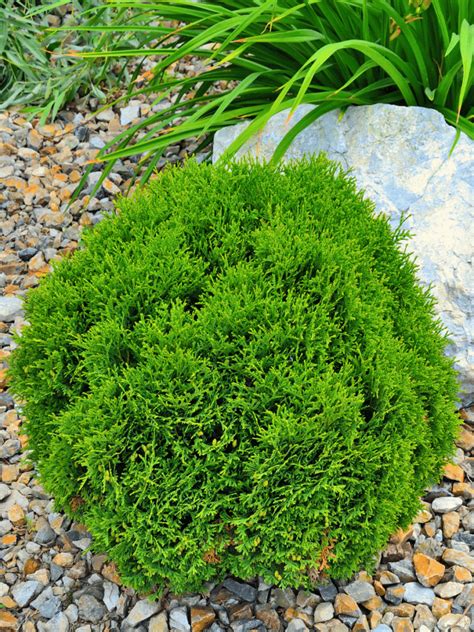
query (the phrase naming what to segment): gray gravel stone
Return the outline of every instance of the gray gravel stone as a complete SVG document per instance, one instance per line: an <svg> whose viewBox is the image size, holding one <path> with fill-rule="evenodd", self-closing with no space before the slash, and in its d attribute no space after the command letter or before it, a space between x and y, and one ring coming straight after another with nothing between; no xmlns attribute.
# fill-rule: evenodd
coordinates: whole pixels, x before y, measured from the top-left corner
<svg viewBox="0 0 474 632"><path fill-rule="evenodd" d="M375 597L375 592L374 588L370 583L358 580L351 583L344 587L344 591L350 596L358 603L370 600L374 595Z"/></svg>
<svg viewBox="0 0 474 632"><path fill-rule="evenodd" d="M35 533L34 541L39 544L45 545L53 542L56 537L54 530L47 524L45 524Z"/></svg>
<svg viewBox="0 0 474 632"><path fill-rule="evenodd" d="M5 535L11 531L13 526L9 519L5 519L4 520L0 520L0 536L1 536Z"/></svg>
<svg viewBox="0 0 474 632"><path fill-rule="evenodd" d="M410 582L405 585L405 589L404 600L409 603L414 604L424 604L432 606L433 602L435 598L435 594L433 590L429 588L424 587L420 584L416 582Z"/></svg>
<svg viewBox="0 0 474 632"><path fill-rule="evenodd" d="M130 105L124 108L121 108L120 113L120 121L121 125L127 125L134 121L134 120L140 116L140 106L136 105Z"/></svg>
<svg viewBox="0 0 474 632"><path fill-rule="evenodd" d="M434 591L437 596L444 599L448 599L457 596L463 591L464 585L456 582L451 581L444 583L440 583L434 587Z"/></svg>
<svg viewBox="0 0 474 632"><path fill-rule="evenodd" d="M301 619L296 618L291 620L290 621L287 628L287 632L306 632L308 629L306 625Z"/></svg>
<svg viewBox="0 0 474 632"><path fill-rule="evenodd" d="M154 615L159 611L161 607L160 602L152 602L146 599L144 599L137 602L130 612L126 620L127 623L133 627L135 627L142 622L148 619ZM186 614L185 608L184 610L185 614Z"/></svg>
<svg viewBox="0 0 474 632"><path fill-rule="evenodd" d="M334 601L338 592L337 588L332 582L328 582L317 587L322 599L325 601Z"/></svg>
<svg viewBox="0 0 474 632"><path fill-rule="evenodd" d="M237 595L241 599L245 601L252 602L256 600L257 596L257 589L249 585L244 583L238 582L231 578L227 578L223 583L223 586L233 593Z"/></svg>
<svg viewBox="0 0 474 632"><path fill-rule="evenodd" d="M21 299L15 296L0 296L0 321L7 322L13 322L16 316L22 315L22 309L23 303Z"/></svg>
<svg viewBox="0 0 474 632"><path fill-rule="evenodd" d="M169 613L169 625L170 629L174 629L180 632L188 632L191 628L189 622L186 608L182 607L172 609Z"/></svg>
<svg viewBox="0 0 474 632"><path fill-rule="evenodd" d="M54 596L49 599L45 601L39 606L38 610L42 617L47 619L51 619L60 611L61 607L61 601L58 597Z"/></svg>
<svg viewBox="0 0 474 632"><path fill-rule="evenodd" d="M104 584L104 595L103 600L108 610L110 611L114 610L117 606L119 601L120 596L120 592L118 586L111 582L106 581Z"/></svg>
<svg viewBox="0 0 474 632"><path fill-rule="evenodd" d="M317 605L314 612L314 622L317 623L324 622L328 621L332 619L334 615L334 608L331 602L324 602Z"/></svg>
<svg viewBox="0 0 474 632"><path fill-rule="evenodd" d="M457 497L440 497L433 500L432 505L433 511L440 514L444 514L453 511L455 511L461 507L462 503L462 499Z"/></svg>
<svg viewBox="0 0 474 632"><path fill-rule="evenodd" d="M69 632L71 628L69 620L65 614L61 612L56 615L53 619L46 623L40 622L38 624L38 632Z"/></svg>
<svg viewBox="0 0 474 632"><path fill-rule="evenodd" d="M404 559L399 561L390 563L388 565L389 570L399 577L401 582L412 582L416 580L416 576L413 564L411 560L407 559Z"/></svg>
<svg viewBox="0 0 474 632"><path fill-rule="evenodd" d="M86 594L81 595L76 602L77 607L78 605L79 617L84 620L93 623L97 623L101 622L106 613L106 609L104 605L98 601L98 599L91 594Z"/></svg>
<svg viewBox="0 0 474 632"><path fill-rule="evenodd" d="M0 483L0 501L4 500L5 499L9 496L11 492L10 488L6 485L2 483Z"/></svg>
<svg viewBox="0 0 474 632"><path fill-rule="evenodd" d="M0 448L0 459L7 459L15 455L20 451L21 445L19 440L13 439L8 439Z"/></svg>
<svg viewBox="0 0 474 632"><path fill-rule="evenodd" d="M90 139L90 144L93 148L97 149L101 149L106 146L104 145L106 144L103 139L99 136L92 136Z"/></svg>
<svg viewBox="0 0 474 632"><path fill-rule="evenodd" d="M29 604L37 594L41 591L43 587L41 583L37 581L26 581L20 583L16 585L12 588L12 595L14 599L20 608L23 608Z"/></svg>

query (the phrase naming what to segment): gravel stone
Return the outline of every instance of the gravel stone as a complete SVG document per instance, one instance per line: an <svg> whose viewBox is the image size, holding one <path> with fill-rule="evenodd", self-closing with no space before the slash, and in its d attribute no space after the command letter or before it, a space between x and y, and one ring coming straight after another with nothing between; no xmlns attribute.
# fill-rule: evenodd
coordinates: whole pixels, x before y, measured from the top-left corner
<svg viewBox="0 0 474 632"><path fill-rule="evenodd" d="M120 113L120 121L121 125L125 126L129 124L133 121L140 116L140 106L136 105L130 105L124 108L121 108Z"/></svg>
<svg viewBox="0 0 474 632"><path fill-rule="evenodd" d="M169 625L170 629L175 630L179 632L188 632L191 628L189 622L186 608L182 607L172 609L169 613Z"/></svg>
<svg viewBox="0 0 474 632"><path fill-rule="evenodd" d="M405 585L405 591L404 600L409 603L416 604L425 604L431 606L433 603L435 597L435 593L432 589L424 587L420 584L416 582L410 582Z"/></svg>
<svg viewBox="0 0 474 632"><path fill-rule="evenodd" d="M461 507L462 503L462 499L457 497L441 497L433 499L432 506L433 511L440 514L444 514L453 511L455 511Z"/></svg>
<svg viewBox="0 0 474 632"><path fill-rule="evenodd" d="M78 607L79 617L89 622L96 623L101 622L106 613L106 609L98 600L98 599L91 594L82 594L77 600L76 604Z"/></svg>
<svg viewBox="0 0 474 632"><path fill-rule="evenodd" d="M34 539L35 542L42 545L46 545L54 541L56 537L56 534L50 526L47 523L39 529L36 533Z"/></svg>
<svg viewBox="0 0 474 632"><path fill-rule="evenodd" d="M54 596L49 599L43 602L38 608L38 610L41 616L47 619L51 619L60 611L61 607L61 601L58 597Z"/></svg>
<svg viewBox="0 0 474 632"><path fill-rule="evenodd" d="M10 488L6 485L2 483L0 485L0 501L2 501L7 498L10 494L11 492Z"/></svg>
<svg viewBox="0 0 474 632"><path fill-rule="evenodd" d="M126 620L127 623L133 627L135 627L140 623L148 619L157 613L160 609L160 602L152 602L148 600L144 599L137 602L130 612ZM185 608L184 610L185 614L186 614Z"/></svg>
<svg viewBox="0 0 474 632"><path fill-rule="evenodd" d="M416 576L413 564L411 560L407 559L402 560L397 562L392 562L387 565L390 571L397 575L401 582L412 582L416 580Z"/></svg>
<svg viewBox="0 0 474 632"><path fill-rule="evenodd" d="M0 296L0 321L7 322L13 322L16 317L22 315L22 309L23 303L21 299L15 296Z"/></svg>
<svg viewBox="0 0 474 632"><path fill-rule="evenodd" d="M223 586L236 595L241 599L245 601L252 602L256 600L257 596L257 589L249 585L244 583L238 582L231 578L227 578L223 583Z"/></svg>
<svg viewBox="0 0 474 632"><path fill-rule="evenodd" d="M458 583L450 581L452 582L441 583L434 587L434 591L437 596L444 599L448 599L454 597L458 595L462 592L464 587L463 584Z"/></svg>
<svg viewBox="0 0 474 632"><path fill-rule="evenodd" d="M31 580L29 581L22 582L16 585L12 589L12 595L14 599L20 608L23 608L29 604L32 600L40 591L43 587L41 583Z"/></svg>
<svg viewBox="0 0 474 632"><path fill-rule="evenodd" d="M119 601L120 596L120 592L118 586L111 582L106 581L104 584L104 595L103 600L108 610L110 611L114 610L117 606Z"/></svg>
<svg viewBox="0 0 474 632"><path fill-rule="evenodd" d="M328 621L332 619L334 615L334 606L329 602L324 602L317 605L315 609L314 616L314 622L317 623L324 622Z"/></svg>
<svg viewBox="0 0 474 632"><path fill-rule="evenodd" d="M304 622L300 619L296 618L290 621L287 627L287 632L306 632L308 629Z"/></svg>
<svg viewBox="0 0 474 632"><path fill-rule="evenodd" d="M336 586L330 580L329 582L318 586L318 590L321 596L324 601L334 601L338 592Z"/></svg>
<svg viewBox="0 0 474 632"><path fill-rule="evenodd" d="M358 581L353 582L345 587L344 591L358 603L364 602L370 599L375 596L375 592L374 587L370 583L363 581L356 580Z"/></svg>

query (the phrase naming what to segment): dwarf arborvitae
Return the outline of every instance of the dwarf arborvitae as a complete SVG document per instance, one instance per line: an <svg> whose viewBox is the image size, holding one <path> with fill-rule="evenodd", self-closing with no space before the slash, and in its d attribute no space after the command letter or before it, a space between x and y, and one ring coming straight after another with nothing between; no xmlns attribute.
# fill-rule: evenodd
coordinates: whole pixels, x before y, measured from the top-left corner
<svg viewBox="0 0 474 632"><path fill-rule="evenodd" d="M451 452L458 422L455 412L456 379L450 361L444 356L445 337L433 314L433 301L416 280L416 267L403 248L401 231L394 232L348 177L322 157L278 168L247 163L217 167L193 163L166 170L145 189L117 202L118 211L85 234L81 250L61 262L27 299L27 321L10 369L15 392L23 398L29 444L44 486L56 498L56 506L87 526L94 538L94 549L107 552L117 564L124 581L139 590L191 590L230 574L244 579L257 576L281 585L308 586L325 575L343 579L372 561L392 533L415 517L423 490L439 477L440 468Z"/></svg>

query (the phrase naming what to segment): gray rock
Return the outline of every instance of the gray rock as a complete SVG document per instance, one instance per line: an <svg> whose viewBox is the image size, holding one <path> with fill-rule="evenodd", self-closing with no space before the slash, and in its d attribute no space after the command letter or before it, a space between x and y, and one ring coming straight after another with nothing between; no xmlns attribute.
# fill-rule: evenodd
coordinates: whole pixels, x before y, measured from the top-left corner
<svg viewBox="0 0 474 632"><path fill-rule="evenodd" d="M106 144L103 139L99 136L96 135L91 137L89 142L90 142L91 147L95 148L96 149L101 149L106 146L104 145Z"/></svg>
<svg viewBox="0 0 474 632"><path fill-rule="evenodd" d="M448 582L439 584L434 587L434 591L437 596L444 599L448 599L454 597L458 595L462 592L464 587L462 584L456 582L450 581Z"/></svg>
<svg viewBox="0 0 474 632"><path fill-rule="evenodd" d="M421 629L421 626L425 626L425 629L431 631L433 630L436 624L437 620L429 608L429 607L424 604L418 604L415 609L416 613L413 623L416 630Z"/></svg>
<svg viewBox="0 0 474 632"><path fill-rule="evenodd" d="M431 506L434 512L441 514L447 513L452 511L456 511L462 504L462 499L458 497L440 497L435 499L434 499Z"/></svg>
<svg viewBox="0 0 474 632"><path fill-rule="evenodd" d="M389 625L382 624L378 624L373 630L373 632L391 632L391 627L387 626Z"/></svg>
<svg viewBox="0 0 474 632"><path fill-rule="evenodd" d="M29 604L37 594L41 591L43 587L41 583L37 581L26 581L18 584L13 587L11 592L14 599L20 608L23 608Z"/></svg>
<svg viewBox="0 0 474 632"><path fill-rule="evenodd" d="M314 623L326 622L332 619L334 615L334 605L330 602L322 602L316 606L314 613Z"/></svg>
<svg viewBox="0 0 474 632"><path fill-rule="evenodd" d="M124 108L121 108L120 113L120 121L121 125L127 125L134 121L134 120L140 116L140 105L130 105Z"/></svg>
<svg viewBox="0 0 474 632"><path fill-rule="evenodd" d="M37 248L31 247L26 247L28 248L21 249L18 253L19 258L23 261L28 261L38 252Z"/></svg>
<svg viewBox="0 0 474 632"><path fill-rule="evenodd" d="M54 598L53 587L48 585L43 591L43 592L38 595L35 600L30 603L30 608L34 608L35 610L39 610L44 603L50 599Z"/></svg>
<svg viewBox="0 0 474 632"><path fill-rule="evenodd" d="M273 588L271 591L271 602L278 607L285 608L294 607L296 603L295 595L291 588L284 589L278 588Z"/></svg>
<svg viewBox="0 0 474 632"><path fill-rule="evenodd" d="M370 583L363 581L358 580L351 583L344 587L344 591L350 596L358 603L370 600L375 595L374 587Z"/></svg>
<svg viewBox="0 0 474 632"><path fill-rule="evenodd" d="M191 628L189 622L186 608L182 607L172 609L169 613L169 627L176 630L180 632L188 632Z"/></svg>
<svg viewBox="0 0 474 632"><path fill-rule="evenodd" d="M0 520L0 536L6 535L8 533L12 530L12 523L7 519L3 519L5 520Z"/></svg>
<svg viewBox="0 0 474 632"><path fill-rule="evenodd" d="M291 620L290 621L287 627L287 632L306 632L308 629L304 622L300 619L296 618Z"/></svg>
<svg viewBox="0 0 474 632"><path fill-rule="evenodd" d="M440 558L445 548L445 546L435 538L427 538L422 540L420 536L419 542L416 544L415 549L417 553L422 553L432 558L436 559Z"/></svg>
<svg viewBox="0 0 474 632"><path fill-rule="evenodd" d="M0 296L0 321L7 322L13 322L16 316L22 315L22 307L23 303L21 299L15 296Z"/></svg>
<svg viewBox="0 0 474 632"><path fill-rule="evenodd" d="M471 622L469 617L465 615L461 614L447 614L440 618L438 622L438 627L441 632L468 632L470 628L470 624Z"/></svg>
<svg viewBox="0 0 474 632"><path fill-rule="evenodd" d="M74 133L80 142L84 142L88 140L90 134L89 130L86 126L82 125L75 129Z"/></svg>
<svg viewBox="0 0 474 632"><path fill-rule="evenodd" d="M410 582L405 585L405 589L404 600L409 603L416 604L425 604L431 607L435 598L435 594L433 590L429 588L424 587L420 584L416 582Z"/></svg>
<svg viewBox="0 0 474 632"><path fill-rule="evenodd" d="M144 621L150 618L154 615L159 611L161 607L160 602L152 602L146 599L144 599L137 602L130 612L126 620L126 621L130 626L135 627Z"/></svg>
<svg viewBox="0 0 474 632"><path fill-rule="evenodd" d="M44 524L35 534L34 541L39 544L45 545L53 542L56 537L54 530L48 524Z"/></svg>
<svg viewBox="0 0 474 632"><path fill-rule="evenodd" d="M251 630L257 630L260 632L265 632L266 628L265 628L260 620L256 619L248 619L250 620L235 621L230 625L231 629L235 632L248 632ZM215 624L210 628L210 632L211 632L213 627Z"/></svg>
<svg viewBox="0 0 474 632"><path fill-rule="evenodd" d="M10 494L11 492L10 488L6 485L2 483L0 483L0 501L2 501L7 498Z"/></svg>
<svg viewBox="0 0 474 632"><path fill-rule="evenodd" d="M9 509L15 505L20 505L20 507L26 511L28 507L28 499L23 496L17 489L14 489L10 495L4 500L0 504L0 514L6 514Z"/></svg>
<svg viewBox="0 0 474 632"><path fill-rule="evenodd" d="M103 600L108 610L110 611L114 610L117 606L119 601L120 596L120 592L118 587L115 583L109 582L104 582L104 595Z"/></svg>
<svg viewBox="0 0 474 632"><path fill-rule="evenodd" d="M223 586L233 593L237 595L241 599L245 601L252 602L256 600L257 596L257 589L253 587L248 584L238 582L231 578L227 578L223 583Z"/></svg>
<svg viewBox="0 0 474 632"><path fill-rule="evenodd" d="M41 616L47 619L52 619L60 611L61 607L61 601L56 595L51 598L46 600L39 606L38 610Z"/></svg>
<svg viewBox="0 0 474 632"><path fill-rule="evenodd" d="M20 451L21 447L20 441L15 439L8 439L0 448L0 459L7 459L15 455Z"/></svg>
<svg viewBox="0 0 474 632"><path fill-rule="evenodd" d="M78 609L76 605L75 604L71 604L65 609L64 613L68 618L68 620L72 623L76 623L78 620Z"/></svg>
<svg viewBox="0 0 474 632"><path fill-rule="evenodd" d="M455 357L463 388L463 402L474 400L474 363L472 351L474 324L472 250L474 236L474 142L462 132L458 144L449 156L457 130L446 123L442 115L433 109L377 104L369 106L349 107L342 118L339 111L326 113L297 136L285 155L286 159L299 158L306 154L319 154L322 150L332 159L338 161L344 169L351 168L358 184L375 203L378 210L388 214L393 226L398 226L402 215L408 214L404 227L412 232L408 247L418 260L421 281L432 286L432 292L437 300L437 310L453 341L448 353ZM281 112L272 117L263 132L249 140L238 153L238 157L249 154L265 160L270 157L285 134L314 107L306 104L300 106L288 122L288 111ZM215 134L213 160L217 160L233 141L251 123L244 123L220 130Z"/></svg>
<svg viewBox="0 0 474 632"><path fill-rule="evenodd" d="M474 584L466 584L463 589L460 595L456 598L454 603L456 607L458 607L463 610L473 605L474 601Z"/></svg>
<svg viewBox="0 0 474 632"><path fill-rule="evenodd" d="M67 632L71 629L69 620L64 613L60 612L52 619L46 623L38 622L38 632Z"/></svg>
<svg viewBox="0 0 474 632"><path fill-rule="evenodd" d="M337 595L338 591L335 585L330 581L329 582L321 585L318 585L318 589L322 599L325 601L334 601Z"/></svg>
<svg viewBox="0 0 474 632"><path fill-rule="evenodd" d="M396 585L387 587L386 592L384 596L384 600L394 605L400 604L402 600L402 595L399 594L400 589L400 585Z"/></svg>
<svg viewBox="0 0 474 632"><path fill-rule="evenodd" d="M51 582L55 582L63 575L64 571L65 570L61 567L51 562L50 567Z"/></svg>
<svg viewBox="0 0 474 632"><path fill-rule="evenodd" d="M413 582L416 580L416 576L413 565L412 561L408 559L404 559L399 561L389 563L388 567L390 571L397 575L401 582Z"/></svg>
<svg viewBox="0 0 474 632"><path fill-rule="evenodd" d="M101 622L106 613L106 608L98 600L98 599L91 594L87 593L83 594L77 599L76 604L78 607L79 617L84 620L93 623L97 623Z"/></svg>
<svg viewBox="0 0 474 632"><path fill-rule="evenodd" d="M114 113L112 109L106 109L108 110L101 111L96 114L96 116L97 120L101 121L110 122L114 117Z"/></svg>

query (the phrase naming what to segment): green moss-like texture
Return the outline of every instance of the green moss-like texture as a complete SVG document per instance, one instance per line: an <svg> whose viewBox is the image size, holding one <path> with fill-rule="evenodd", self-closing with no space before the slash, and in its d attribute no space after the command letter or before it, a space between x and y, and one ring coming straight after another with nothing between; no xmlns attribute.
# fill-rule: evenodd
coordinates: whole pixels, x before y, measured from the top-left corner
<svg viewBox="0 0 474 632"><path fill-rule="evenodd" d="M310 585L323 571L340 579L369 564L396 528L407 524L417 512L423 488L437 479L444 460L451 452L458 423L455 407L456 380L450 361L443 354L445 342L429 296L416 282L414 265L400 247L403 234L392 232L385 218L373 216L373 205L325 158L275 168L246 164L217 167L194 164L167 170L142 192L118 202L119 214L105 220L84 236L84 248L60 264L27 299L27 326L12 360L13 389L26 400L27 433L45 488L55 496L58 507L84 523L93 534L96 550L106 550L117 563L124 581L141 590L169 587L176 591L198 589L204 582L231 573L242 578L258 575L282 585Z"/></svg>

